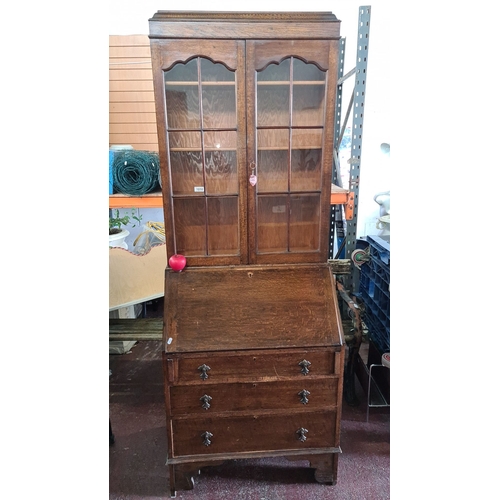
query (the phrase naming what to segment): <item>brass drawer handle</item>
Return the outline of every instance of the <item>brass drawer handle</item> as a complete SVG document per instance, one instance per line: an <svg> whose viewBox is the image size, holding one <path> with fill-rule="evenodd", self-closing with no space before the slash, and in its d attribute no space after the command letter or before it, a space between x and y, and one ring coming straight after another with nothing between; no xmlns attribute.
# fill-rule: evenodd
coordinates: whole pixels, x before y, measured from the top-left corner
<svg viewBox="0 0 500 500"><path fill-rule="evenodd" d="M307 432L308 434L308 430L304 428L300 428L300 429L296 431L296 434L300 435L298 439L302 442L305 442L307 438L305 435Z"/></svg>
<svg viewBox="0 0 500 500"><path fill-rule="evenodd" d="M298 396L300 396L302 405L303 404L307 404L309 401L310 400L306 397L310 395L310 392L305 389L304 389L298 393Z"/></svg>
<svg viewBox="0 0 500 500"><path fill-rule="evenodd" d="M205 394L200 399L201 402L202 400L202 408L206 410L207 410L211 407L210 402L212 399L210 396Z"/></svg>
<svg viewBox="0 0 500 500"><path fill-rule="evenodd" d="M311 364L310 362L305 359L298 363L298 365L302 367L301 372L305 375L307 375L309 373L309 369L308 368Z"/></svg>
<svg viewBox="0 0 500 500"><path fill-rule="evenodd" d="M208 431L206 431L200 436L204 439L203 444L206 446L208 446L212 444L211 440L209 439L213 437L213 434Z"/></svg>
<svg viewBox="0 0 500 500"><path fill-rule="evenodd" d="M211 369L208 365L204 364L203 364L197 368L200 372L201 370L200 377L202 380L206 380L208 377L208 376L207 372Z"/></svg>

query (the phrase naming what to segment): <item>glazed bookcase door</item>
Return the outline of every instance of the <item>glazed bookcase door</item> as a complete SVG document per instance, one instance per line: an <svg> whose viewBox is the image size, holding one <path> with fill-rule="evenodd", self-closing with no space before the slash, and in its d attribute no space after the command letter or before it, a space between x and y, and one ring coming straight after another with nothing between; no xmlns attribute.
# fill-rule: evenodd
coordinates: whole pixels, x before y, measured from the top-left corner
<svg viewBox="0 0 500 500"><path fill-rule="evenodd" d="M251 263L326 262L328 253L328 233L333 140L333 108L335 92L335 77L337 71L336 42L324 41L247 41L248 147L249 178L255 176L249 184L249 254Z"/></svg>
<svg viewBox="0 0 500 500"><path fill-rule="evenodd" d="M246 135L244 96L244 45L238 41L214 41L210 43L174 40L154 40L152 44L153 65L161 65L161 71L154 71L155 92L163 97L163 102L156 101L162 183L168 254L179 253L185 255L191 265L225 265L246 263L248 259L246 219Z"/></svg>

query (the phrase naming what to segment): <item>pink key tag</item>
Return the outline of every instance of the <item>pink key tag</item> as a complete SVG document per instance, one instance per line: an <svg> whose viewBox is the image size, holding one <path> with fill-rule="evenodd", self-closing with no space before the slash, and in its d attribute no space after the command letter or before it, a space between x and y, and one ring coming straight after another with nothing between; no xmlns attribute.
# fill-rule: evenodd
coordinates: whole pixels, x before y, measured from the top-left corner
<svg viewBox="0 0 500 500"><path fill-rule="evenodd" d="M255 186L257 182L257 178L255 174L251 174L249 178L249 181L252 186Z"/></svg>

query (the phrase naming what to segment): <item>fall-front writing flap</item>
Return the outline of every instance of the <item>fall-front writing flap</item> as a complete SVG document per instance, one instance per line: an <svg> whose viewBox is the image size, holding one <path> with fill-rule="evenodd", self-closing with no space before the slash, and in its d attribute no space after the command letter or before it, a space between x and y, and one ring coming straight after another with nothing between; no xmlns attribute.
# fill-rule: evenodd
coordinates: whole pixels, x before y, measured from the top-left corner
<svg viewBox="0 0 500 500"><path fill-rule="evenodd" d="M341 345L342 334L334 278L328 264L307 265L213 267L185 268L181 273L166 269L165 318L164 342L166 352L189 352L226 350Z"/></svg>

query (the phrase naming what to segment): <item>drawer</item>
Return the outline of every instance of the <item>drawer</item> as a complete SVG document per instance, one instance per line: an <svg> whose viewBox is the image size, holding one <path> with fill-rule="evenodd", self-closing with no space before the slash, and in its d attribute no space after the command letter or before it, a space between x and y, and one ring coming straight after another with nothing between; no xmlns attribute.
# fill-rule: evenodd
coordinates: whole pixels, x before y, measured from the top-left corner
<svg viewBox="0 0 500 500"><path fill-rule="evenodd" d="M237 352L209 353L202 355L195 355L185 354L181 355L165 354L166 364L167 381L171 383L182 384L198 383L202 381L206 383L216 382L274 380L282 378L295 377L302 378L338 374L342 371L340 353L333 348L323 349L273 350Z"/></svg>
<svg viewBox="0 0 500 500"><path fill-rule="evenodd" d="M170 387L170 410L172 415L192 414L199 414L235 411L243 411L252 412L260 410L287 409L316 409L328 407L333 409L337 404L339 378L331 376L318 378L297 377L293 380L281 381L216 384L212 383L193 385L178 385Z"/></svg>
<svg viewBox="0 0 500 500"><path fill-rule="evenodd" d="M336 422L337 412L334 410L329 412L299 413L294 413L286 415L268 415L222 418L172 419L173 441L173 452L171 458L189 455L201 455L225 453L289 450L306 450L310 448L327 448L338 446L336 432Z"/></svg>

